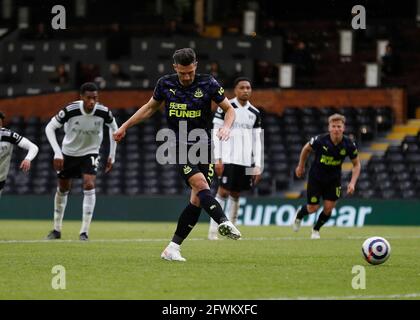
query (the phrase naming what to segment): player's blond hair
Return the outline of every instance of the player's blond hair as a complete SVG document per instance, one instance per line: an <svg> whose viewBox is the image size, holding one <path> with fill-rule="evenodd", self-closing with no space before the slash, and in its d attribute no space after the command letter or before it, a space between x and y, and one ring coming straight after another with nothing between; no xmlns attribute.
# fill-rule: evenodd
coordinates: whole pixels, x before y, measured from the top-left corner
<svg viewBox="0 0 420 320"><path fill-rule="evenodd" d="M336 113L328 117L328 123L334 122L337 121L342 121L343 124L345 124L346 119L344 118L346 117L340 114Z"/></svg>

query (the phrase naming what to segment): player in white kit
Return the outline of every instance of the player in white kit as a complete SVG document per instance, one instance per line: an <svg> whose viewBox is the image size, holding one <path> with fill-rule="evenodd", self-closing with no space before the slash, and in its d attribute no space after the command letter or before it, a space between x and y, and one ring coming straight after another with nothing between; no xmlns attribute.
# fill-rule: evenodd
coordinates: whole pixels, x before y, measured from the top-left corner
<svg viewBox="0 0 420 320"><path fill-rule="evenodd" d="M15 145L21 148L28 150L28 152L25 158L20 165L20 169L25 172L29 171L31 167L31 162L36 156L38 152L39 148L33 143L26 138L6 128L3 128L3 121L5 117L3 113L0 111L0 198L9 172L10 167L10 163L14 146Z"/></svg>
<svg viewBox="0 0 420 320"><path fill-rule="evenodd" d="M94 83L84 83L80 89L81 100L72 102L60 111L50 121L46 127L45 131L54 153L53 165L58 174L58 187L55 195L54 210L54 229L48 234L47 239L61 239L62 223L68 195L71 188L72 178L83 178L83 215L79 238L83 240L87 240L96 200L95 187L96 176L99 162L99 151L103 138L103 123L109 127L110 149L105 170L105 174L111 170L115 159L116 143L112 137L113 133L119 129L111 111L106 107L98 102L98 89ZM64 126L65 134L61 149L57 141L55 130Z"/></svg>
<svg viewBox="0 0 420 320"><path fill-rule="evenodd" d="M236 224L238 215L240 193L250 189L259 182L261 176L262 160L261 156L262 152L261 133L261 119L260 112L249 101L252 91L251 81L245 77L240 77L234 80L234 88L235 98L230 100L235 112L235 120L232 126L231 135L229 141L221 141L218 139L213 139L214 145L215 169L217 174L220 179L216 199L224 210L226 215L233 224ZM214 129L214 133L223 124L224 114L222 109L218 108L213 119ZM211 218L208 237L211 240L217 240L217 225Z"/></svg>

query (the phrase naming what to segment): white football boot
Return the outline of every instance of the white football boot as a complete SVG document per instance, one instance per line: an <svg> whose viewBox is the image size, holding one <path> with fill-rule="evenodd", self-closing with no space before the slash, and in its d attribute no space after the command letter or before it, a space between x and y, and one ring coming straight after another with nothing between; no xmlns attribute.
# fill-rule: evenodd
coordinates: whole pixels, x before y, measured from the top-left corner
<svg viewBox="0 0 420 320"><path fill-rule="evenodd" d="M320 239L320 235L319 231L317 231L313 229L312 230L311 239Z"/></svg>
<svg viewBox="0 0 420 320"><path fill-rule="evenodd" d="M299 219L296 217L293 224L293 230L294 232L298 232L301 226L302 219Z"/></svg>
<svg viewBox="0 0 420 320"><path fill-rule="evenodd" d="M208 239L211 240L218 240L218 225L214 220L210 218L210 223L208 235Z"/></svg>
<svg viewBox="0 0 420 320"><path fill-rule="evenodd" d="M237 228L233 225L231 221L229 221L229 220L219 224L218 229L219 233L223 236L225 236L231 239L236 240L240 239L241 238L241 234Z"/></svg>
<svg viewBox="0 0 420 320"><path fill-rule="evenodd" d="M184 262L187 260L186 259L182 257L180 252L181 250L179 246L180 245L175 245L171 243L170 243L161 254L161 258L170 261L179 261Z"/></svg>

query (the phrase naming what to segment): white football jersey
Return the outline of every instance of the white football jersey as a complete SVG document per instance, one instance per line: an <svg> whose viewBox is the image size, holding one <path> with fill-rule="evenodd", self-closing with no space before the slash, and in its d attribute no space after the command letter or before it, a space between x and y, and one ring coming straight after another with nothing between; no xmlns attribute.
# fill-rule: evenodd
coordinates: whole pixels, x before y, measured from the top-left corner
<svg viewBox="0 0 420 320"><path fill-rule="evenodd" d="M10 162L13 150L14 145L16 145L24 138L17 133L5 128L1 128L0 131L0 182L5 181L7 177L9 170L10 166Z"/></svg>
<svg viewBox="0 0 420 320"><path fill-rule="evenodd" d="M223 126L225 113L219 106L213 120L214 128L213 132L214 152L215 159L222 159L222 163L230 163L245 166L249 166L253 165L261 167L261 118L259 110L248 101L244 107L238 102L237 98L229 100L235 111L235 119L231 128L230 137L227 141L221 141L216 136L218 129Z"/></svg>
<svg viewBox="0 0 420 320"><path fill-rule="evenodd" d="M103 138L103 125L104 123L110 127L112 125L116 125L112 112L106 107L101 104L96 103L92 112L90 113L86 113L83 107L83 102L81 99L70 104L63 109L55 116L55 120L62 126L64 125L65 136L62 142L62 153L69 156L83 156L89 154L98 154Z"/></svg>

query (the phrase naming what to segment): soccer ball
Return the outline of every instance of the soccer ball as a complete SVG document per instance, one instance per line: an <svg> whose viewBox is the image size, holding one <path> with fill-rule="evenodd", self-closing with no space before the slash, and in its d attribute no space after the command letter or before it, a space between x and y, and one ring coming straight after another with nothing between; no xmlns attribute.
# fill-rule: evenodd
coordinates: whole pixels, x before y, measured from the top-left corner
<svg viewBox="0 0 420 320"><path fill-rule="evenodd" d="M375 265L381 264L385 262L389 258L391 251L391 247L388 241L381 237L371 237L365 240L362 246L362 252L365 259L368 263Z"/></svg>

